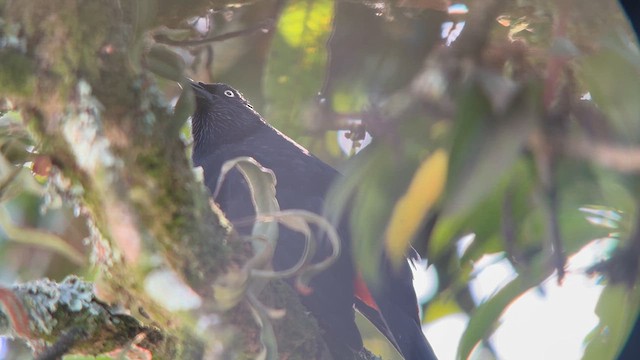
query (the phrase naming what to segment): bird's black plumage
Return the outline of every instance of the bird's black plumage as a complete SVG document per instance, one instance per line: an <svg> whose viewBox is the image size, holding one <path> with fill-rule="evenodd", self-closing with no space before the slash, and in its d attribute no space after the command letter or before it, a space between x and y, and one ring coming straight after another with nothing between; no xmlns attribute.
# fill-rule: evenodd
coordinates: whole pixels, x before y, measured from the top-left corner
<svg viewBox="0 0 640 360"><path fill-rule="evenodd" d="M192 119L192 131L194 140L193 157L194 165L203 167L206 186L213 192L216 187L221 167L226 161L242 156L249 156L273 171L277 178L276 195L281 209L304 209L318 214L322 214L324 198L332 183L340 176L337 171L311 154L305 149L266 123L238 91L225 84L191 84L196 94L197 107ZM411 273L407 266L400 275L393 275L389 268L382 276L382 292L373 294L381 313L356 300L354 296L354 284L355 272L352 262L348 226L344 220L337 230L342 240L340 256L333 265L313 278L310 284L313 290L309 295L301 295L301 300L318 321L325 333L325 339L335 359L346 358L345 354L362 349L362 340L355 324L354 313L354 301L363 311L400 350L408 360L421 360L436 359L421 332L417 312L417 303L411 281ZM231 171L218 191L215 200L231 221L248 218L255 214L246 183L240 173ZM301 235L281 226L272 266L277 270L287 268L295 264L302 253L304 245ZM316 254L317 259L327 257L332 250L328 242L321 239Z"/></svg>

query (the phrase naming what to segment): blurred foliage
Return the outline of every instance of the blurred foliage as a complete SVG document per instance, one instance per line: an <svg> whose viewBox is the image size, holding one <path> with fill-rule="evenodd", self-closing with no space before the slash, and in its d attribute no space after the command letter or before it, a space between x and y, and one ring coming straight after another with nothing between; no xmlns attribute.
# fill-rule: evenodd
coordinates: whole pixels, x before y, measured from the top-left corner
<svg viewBox="0 0 640 360"><path fill-rule="evenodd" d="M465 360L495 330L505 309L527 291L551 278L561 281L567 259L597 239L611 237L618 245L590 270L606 284L596 310L601 322L586 339L585 359L613 359L627 337L639 308L640 223L638 216L640 173L640 55L636 40L615 1L603 1L589 7L570 0L555 1L523 0L515 2L467 1L469 13L448 13L443 1L352 2L321 0L243 2L210 8L197 2L202 12L189 19L155 18L159 1L143 1L137 15L140 29L156 24L150 35L133 33L130 58L155 74L162 96L177 101L173 123L166 128L190 142L188 128L181 123L194 106L190 91L181 93L175 81L187 75L199 81L226 81L239 88L272 125L306 146L324 160L341 168L346 175L332 191L327 212L334 221L349 211L356 265L368 281L374 284L383 255L398 263L411 242L438 272L438 292L422 306L428 322L459 312L469 315L469 324L461 339L458 357ZM60 278L69 273L92 274L83 240L90 234L76 207L49 189L49 183L62 180L48 158L39 157L38 146L28 135L29 119L23 119L7 98L0 105L0 277L4 283L42 277ZM24 58L18 31L2 21L0 87L22 94L32 91L31 62ZM515 277L482 303L471 300L469 285L478 272L473 265L488 254L506 258L516 271ZM355 141L363 128L373 135L374 143L353 157L338 151L336 130L348 130ZM445 22L465 25L459 39L443 30ZM473 242L463 251L458 251L461 237L473 235ZM237 36L208 41L235 31ZM381 340L373 333L371 344Z"/></svg>
<svg viewBox="0 0 640 360"><path fill-rule="evenodd" d="M309 102L313 102L322 84L324 69L327 57L327 50L325 45L330 34L330 28L333 11L333 2L329 0L311 0L305 1L292 2L284 8L280 17L277 32L274 36L263 82L266 99L269 105L263 114L276 128L291 129L292 133L299 135L303 133L305 124L300 121L303 109Z"/></svg>

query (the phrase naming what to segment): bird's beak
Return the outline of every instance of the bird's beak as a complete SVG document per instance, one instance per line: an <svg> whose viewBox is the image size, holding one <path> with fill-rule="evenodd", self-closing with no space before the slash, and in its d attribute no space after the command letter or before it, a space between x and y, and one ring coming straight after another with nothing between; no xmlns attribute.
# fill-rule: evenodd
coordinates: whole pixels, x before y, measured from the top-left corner
<svg viewBox="0 0 640 360"><path fill-rule="evenodd" d="M204 87L203 87L201 82L196 82L191 79L188 79L189 84L193 90L196 97L199 97L204 98L208 93Z"/></svg>

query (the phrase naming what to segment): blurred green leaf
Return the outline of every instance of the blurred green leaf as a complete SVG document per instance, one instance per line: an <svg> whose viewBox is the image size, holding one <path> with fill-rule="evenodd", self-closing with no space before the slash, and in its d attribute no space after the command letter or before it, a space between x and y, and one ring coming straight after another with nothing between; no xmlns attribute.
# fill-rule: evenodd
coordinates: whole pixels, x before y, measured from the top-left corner
<svg viewBox="0 0 640 360"><path fill-rule="evenodd" d="M0 228L6 235L9 240L18 243L38 246L50 250L63 256L78 265L84 265L86 261L85 256L57 235L36 229L19 227L14 224L8 210L4 205L0 205Z"/></svg>
<svg viewBox="0 0 640 360"><path fill-rule="evenodd" d="M289 3L279 20L277 33L272 42L264 81L265 97L270 105L267 109L265 116L273 125L286 131L290 137L298 139L305 129L304 121L300 121L304 109L308 102L314 101L323 84L324 68L327 57L325 45L330 34L333 11L333 2L329 0L300 0Z"/></svg>
<svg viewBox="0 0 640 360"><path fill-rule="evenodd" d="M192 90L190 89L187 81L182 81L183 90L175 106L171 121L170 131L181 131L184 137L185 136L191 137L190 131L191 131L190 127L186 127L184 126L187 120L193 113L195 109L195 96Z"/></svg>
<svg viewBox="0 0 640 360"><path fill-rule="evenodd" d="M591 94L593 100L608 117L616 130L616 134L624 139L637 142L640 138L640 104L637 100L637 96L640 92L640 54L637 47L619 35L616 37L612 37L605 41L603 48L581 59L580 64L577 68L577 76L584 81L586 88Z"/></svg>
<svg viewBox="0 0 640 360"><path fill-rule="evenodd" d="M441 217L433 232L429 245L429 251L434 257L438 257L451 248L460 237L469 233L475 233L475 241L464 255L464 259L477 259L481 253L489 253L503 250L504 241L503 232L507 216L511 217L513 225L521 224L525 216L530 212L532 199L531 192L535 183L535 175L528 159L521 158L508 173L502 176L498 185L488 194L484 200L478 202L476 206L468 211L458 215ZM505 201L510 201L510 209L505 209ZM510 214L505 214L505 210L510 210Z"/></svg>
<svg viewBox="0 0 640 360"><path fill-rule="evenodd" d="M532 210L534 200L532 194L537 185L536 176L531 160L527 158L521 158L514 166L502 185L497 187L495 191L503 195L494 194L494 199L487 198L486 202L490 204L486 208L479 206L475 213L469 217L469 227L475 229L476 239L485 239L488 243L492 238L502 248L508 252L511 251L509 243L520 239L511 239L510 236L517 237L517 233L526 217ZM470 250L465 254L465 258L476 259L480 256L473 243ZM494 248L487 249L483 248L484 252L494 252ZM515 246L522 248L523 244L519 243Z"/></svg>
<svg viewBox="0 0 640 360"><path fill-rule="evenodd" d="M605 204L623 215L621 219L616 223L618 232L627 235L620 238L624 238L628 237L632 230L634 225L634 219L637 219L637 201L630 190L616 174L610 173L603 173L599 175L598 180L603 196L606 200Z"/></svg>
<svg viewBox="0 0 640 360"><path fill-rule="evenodd" d="M377 173L367 179L362 181L354 198L353 209L359 209L351 212L351 230L353 242L352 247L356 265L368 285L376 284L378 275L379 265L383 248L382 245L383 230L391 213L391 198L388 189L384 186L385 182ZM380 164L379 160L376 164Z"/></svg>
<svg viewBox="0 0 640 360"><path fill-rule="evenodd" d="M185 62L183 58L170 48L167 46L157 44L152 46L149 52L146 56L146 65L148 69L157 75L165 78L171 80L178 82L182 81L185 67Z"/></svg>
<svg viewBox="0 0 640 360"><path fill-rule="evenodd" d="M522 147L536 124L541 111L538 87L530 83L527 87L523 88L510 104L504 114L494 111L488 98L480 87L476 85L469 87L460 99L453 136L447 194L444 207L444 214L454 214L467 211L484 198L499 181L503 173L507 172L521 154Z"/></svg>
<svg viewBox="0 0 640 360"><path fill-rule="evenodd" d="M433 322L442 318L449 315L460 313L462 313L462 310L458 304L451 298L451 294L447 294L445 299L445 296L440 296L433 301L429 303L428 307L423 317L424 321L429 322Z"/></svg>
<svg viewBox="0 0 640 360"><path fill-rule="evenodd" d="M585 351L582 360L589 360L612 359L617 358L618 353L624 344L633 326L638 314L638 304L640 304L640 287L629 288L623 285L608 285L604 289L596 306L595 312L600 319L599 323L585 339L586 345Z"/></svg>
<svg viewBox="0 0 640 360"><path fill-rule="evenodd" d="M393 153L383 144L377 143L371 145L349 164L344 176L332 187L327 197L325 213L334 225L339 224L345 211L350 213L350 229L352 236L352 250L356 265L368 285L376 284L377 278L378 266L383 249L384 230L387 225L392 209L392 205L402 192L402 186L407 184L412 173L407 164L401 168L394 162Z"/></svg>

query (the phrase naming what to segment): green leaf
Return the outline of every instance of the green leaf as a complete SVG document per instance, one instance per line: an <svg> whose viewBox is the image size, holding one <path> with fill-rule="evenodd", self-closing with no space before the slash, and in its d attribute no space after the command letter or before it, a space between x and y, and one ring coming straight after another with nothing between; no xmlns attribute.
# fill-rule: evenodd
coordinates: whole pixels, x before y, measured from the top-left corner
<svg viewBox="0 0 640 360"><path fill-rule="evenodd" d="M425 313L423 317L425 322L434 322L442 318L453 314L462 313L462 309L453 298L450 293L441 293L436 299L430 302Z"/></svg>
<svg viewBox="0 0 640 360"><path fill-rule="evenodd" d="M353 209L359 209L351 212L351 230L353 242L352 246L356 265L368 285L376 284L378 279L379 263L383 249L382 244L383 231L391 212L390 203L390 199L385 196L385 189L379 177L374 176L363 181L360 185L354 199Z"/></svg>
<svg viewBox="0 0 640 360"><path fill-rule="evenodd" d="M533 85L523 88L509 105L504 113L493 110L489 99L477 84L466 90L460 100L453 136L447 194L444 209L444 214L456 214L465 212L472 208L480 201L497 185L503 174L509 170L521 154L522 147L536 125L541 109L538 87Z"/></svg>
<svg viewBox="0 0 640 360"><path fill-rule="evenodd" d="M586 338L586 347L582 360L615 359L626 340L638 315L638 304L640 304L640 287L636 286L632 290L622 285L608 285L604 289L596 306L595 312L600 319L599 323Z"/></svg>
<svg viewBox="0 0 640 360"><path fill-rule="evenodd" d="M401 181L410 180L410 175L404 176L405 172L398 170L393 161L393 157L384 144L377 143L370 146L348 165L344 176L332 187L327 197L325 214L336 227L342 219L345 211L350 211L350 229L352 237L353 254L356 266L369 286L373 286L377 282L378 267L383 248L384 230L388 223L394 201L400 196L402 189Z"/></svg>
<svg viewBox="0 0 640 360"><path fill-rule="evenodd" d="M195 96L192 90L188 88L189 86L188 81L184 81L180 84L183 86L183 90L175 106L174 111L171 117L171 125L169 131L176 132L181 131L184 136L191 137L190 128L184 126L186 121L195 111Z"/></svg>
<svg viewBox="0 0 640 360"><path fill-rule="evenodd" d="M163 45L154 45L150 50L146 57L146 65L149 70L157 75L173 81L180 82L183 80L183 75L185 67L184 59L170 48Z"/></svg>
<svg viewBox="0 0 640 360"><path fill-rule="evenodd" d="M38 246L50 250L63 256L77 265L84 265L86 261L85 256L57 235L37 229L20 227L15 225L11 219L9 212L5 206L1 204L0 209L0 229L5 233L7 238L11 241L18 243Z"/></svg>
<svg viewBox="0 0 640 360"><path fill-rule="evenodd" d="M640 92L640 55L637 48L629 41L619 36L608 40L604 47L581 59L580 64L577 68L577 76L586 83L586 90L591 93L592 99L611 121L618 135L625 139L637 142L640 138L640 104L637 100L637 96Z"/></svg>
<svg viewBox="0 0 640 360"><path fill-rule="evenodd" d="M327 53L325 45L330 34L334 3L329 0L301 0L292 2L285 8L278 24L278 29L271 45L264 82L265 97L269 105L265 117L276 127L287 130L288 135L299 140L305 129L305 121L301 121L305 109L309 103L315 99L323 84L327 57Z"/></svg>
<svg viewBox="0 0 640 360"><path fill-rule="evenodd" d="M526 215L531 211L531 195L536 177L527 158L522 158L514 164L510 172L502 176L498 185L482 200L478 202L476 206L464 213L452 216L443 215L436 225L429 243L429 252L436 258L443 254L453 246L458 238L469 233L475 233L475 241L463 256L467 258L476 259L483 253L502 251L502 247L497 245L503 244L503 233L506 219L510 216L512 224L521 224ZM510 202L510 213L505 215L505 200Z"/></svg>
<svg viewBox="0 0 640 360"><path fill-rule="evenodd" d="M621 234L620 238L625 239L630 235L635 225L635 219L637 219L637 206L638 202L633 192L625 185L624 178L610 172L598 173L598 180L603 196L607 201L603 204L623 215L621 219L616 223L617 227L617 231Z"/></svg>

